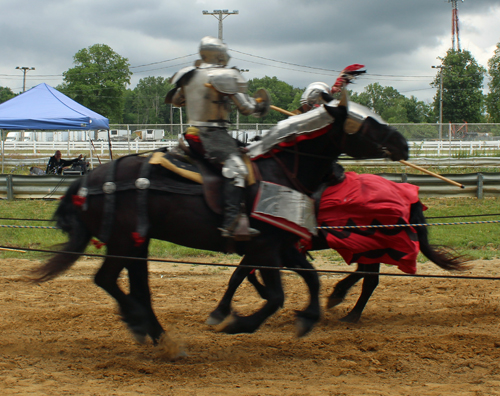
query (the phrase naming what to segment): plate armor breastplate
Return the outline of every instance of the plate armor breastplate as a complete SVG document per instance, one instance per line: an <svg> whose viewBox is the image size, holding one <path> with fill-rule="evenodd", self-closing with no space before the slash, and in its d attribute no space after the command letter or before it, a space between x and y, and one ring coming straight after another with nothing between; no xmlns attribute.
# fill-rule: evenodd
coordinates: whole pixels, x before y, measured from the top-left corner
<svg viewBox="0 0 500 396"><path fill-rule="evenodd" d="M211 83L211 69L197 69L193 76L183 88L186 102L186 110L188 117L188 123L194 126L221 127L226 127L229 122L230 104L230 100L228 96L216 90Z"/></svg>

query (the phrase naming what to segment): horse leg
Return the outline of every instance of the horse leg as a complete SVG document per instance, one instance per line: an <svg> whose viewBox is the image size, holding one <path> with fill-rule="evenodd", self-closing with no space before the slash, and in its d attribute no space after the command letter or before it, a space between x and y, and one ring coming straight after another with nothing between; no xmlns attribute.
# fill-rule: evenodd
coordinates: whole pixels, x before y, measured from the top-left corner
<svg viewBox="0 0 500 396"><path fill-rule="evenodd" d="M299 338L310 332L313 327L320 319L321 313L319 298L320 283L318 275L309 261L295 248L289 248L283 254L284 263L289 267L295 267L299 270L294 269L303 279L307 286L308 287L310 299L309 304L303 311L295 310L297 319L296 326L296 333ZM300 271L300 269L305 269L304 271Z"/></svg>
<svg viewBox="0 0 500 396"><path fill-rule="evenodd" d="M208 319L204 322L208 325L217 325L221 323L230 315L231 311L231 302L234 295L237 289L252 270L251 268L241 267L237 267L231 276L229 282L228 287L224 295L215 310L211 312Z"/></svg>
<svg viewBox="0 0 500 396"><path fill-rule="evenodd" d="M333 308L343 302L348 292L359 280L363 278L364 275L355 273L352 273L337 283L327 301L327 309ZM358 264L356 271L360 271L360 265Z"/></svg>
<svg viewBox="0 0 500 396"><path fill-rule="evenodd" d="M246 279L254 286L259 295L262 299L267 300L268 298L268 294L265 285L261 284L257 278L256 274L256 271L250 272Z"/></svg>
<svg viewBox="0 0 500 396"><path fill-rule="evenodd" d="M260 270L267 292L268 299L262 308L253 314L248 316L240 316L233 313L229 319L222 325L221 331L231 334L246 333L252 333L256 331L265 320L283 306L284 298L284 294L281 281L281 275L279 270L263 269ZM258 253L245 255L241 264L247 266L272 266L280 264L280 258L277 250L271 246L267 245L265 249L258 249ZM262 252L266 252L264 258Z"/></svg>
<svg viewBox="0 0 500 396"><path fill-rule="evenodd" d="M148 328L147 333L151 338L154 344L156 345L164 331L156 316L152 307L148 275L148 266L146 261L135 261L127 265L130 285L130 296L141 305L147 314ZM147 247L146 249L146 255L147 253Z"/></svg>
<svg viewBox="0 0 500 396"><path fill-rule="evenodd" d="M127 325L135 337L139 342L143 342L150 329L149 326L149 315L145 308L135 299L131 296L124 293L117 284L117 280L120 273L128 262L123 259L112 258L108 257L104 262L96 274L94 280L97 285L102 288L116 300L119 306L122 319ZM108 249L108 254L113 254L112 250Z"/></svg>
<svg viewBox="0 0 500 396"><path fill-rule="evenodd" d="M354 308L343 318L339 321L350 323L356 323L358 322L365 307L373 292L378 285L379 281L379 274L374 274L372 275L364 275L364 277L361 294ZM358 270L365 272L371 272L378 273L380 269L380 264L358 264Z"/></svg>

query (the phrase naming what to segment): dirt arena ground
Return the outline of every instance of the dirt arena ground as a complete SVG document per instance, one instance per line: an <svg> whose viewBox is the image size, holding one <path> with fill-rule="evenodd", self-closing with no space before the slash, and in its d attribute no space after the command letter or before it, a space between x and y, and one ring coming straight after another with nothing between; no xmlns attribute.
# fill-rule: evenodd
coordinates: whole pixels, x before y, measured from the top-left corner
<svg viewBox="0 0 500 396"><path fill-rule="evenodd" d="M284 281L287 300L284 308L276 314L255 334L233 336L220 333L204 324L208 314L215 306L229 278L230 269L151 263L151 281L156 311L161 322L170 329L171 336L184 346L188 355L173 362L165 361L151 342L141 345L134 341L118 317L116 307L111 298L93 284L92 277L99 264L94 260L81 259L66 275L45 284L33 285L23 281L23 271L37 264L26 260L2 259L0 263L0 394L5 395L216 395L487 395L500 394L500 281L424 279L383 277L360 322L356 326L338 321L355 302L359 289L353 290L344 305L327 312L311 334L301 339L294 337L294 311L307 303L305 286L295 274L284 273ZM242 313L248 312L262 303L247 282L236 295L235 308ZM475 261L475 268L468 274L494 276L499 275L499 261ZM322 278L322 300L340 276L329 275ZM444 273L431 264L421 264L420 273ZM321 269L353 269L326 263L319 263ZM383 272L398 272L384 265Z"/></svg>

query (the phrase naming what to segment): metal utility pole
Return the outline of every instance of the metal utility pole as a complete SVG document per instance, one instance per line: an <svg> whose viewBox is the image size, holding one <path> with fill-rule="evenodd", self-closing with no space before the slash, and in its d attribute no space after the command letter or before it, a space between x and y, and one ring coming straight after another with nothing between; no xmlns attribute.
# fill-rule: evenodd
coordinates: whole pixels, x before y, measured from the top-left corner
<svg viewBox="0 0 500 396"><path fill-rule="evenodd" d="M452 4L452 49L455 50L459 51L461 50L460 46L459 35L459 28L458 7L458 0L448 0L448 2ZM464 0L462 0L463 3Z"/></svg>
<svg viewBox="0 0 500 396"><path fill-rule="evenodd" d="M19 67L19 66L15 68L23 71L23 93L25 92L26 88L26 75L27 71L35 70L35 68L33 67Z"/></svg>
<svg viewBox="0 0 500 396"><path fill-rule="evenodd" d="M432 68L439 69L440 81L440 94L439 103L440 107L439 124L439 140L442 140L442 129L443 109L443 73L442 75L443 69L447 67L446 66L440 65L436 66L431 66Z"/></svg>
<svg viewBox="0 0 500 396"><path fill-rule="evenodd" d="M235 15L239 14L239 10L232 10L234 11L230 12L227 10L215 10L211 13L206 10L202 10L203 15L213 15L219 21L218 28L218 37L222 42L223 38L223 25L222 21L230 15Z"/></svg>

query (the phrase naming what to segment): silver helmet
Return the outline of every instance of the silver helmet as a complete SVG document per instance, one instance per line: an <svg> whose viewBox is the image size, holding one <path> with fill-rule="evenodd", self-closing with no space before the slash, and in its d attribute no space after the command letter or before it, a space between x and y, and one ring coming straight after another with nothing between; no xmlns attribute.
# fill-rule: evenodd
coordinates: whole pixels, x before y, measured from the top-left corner
<svg viewBox="0 0 500 396"><path fill-rule="evenodd" d="M331 94L330 88L327 83L319 82L315 82L308 85L308 86L302 95L300 101L300 105L307 105L311 106L318 105L326 103L323 99L321 95L322 92L329 94Z"/></svg>
<svg viewBox="0 0 500 396"><path fill-rule="evenodd" d="M202 38L199 49L199 52L202 59L203 63L219 65L225 66L228 64L230 57L227 52L227 47L220 39L208 36Z"/></svg>

